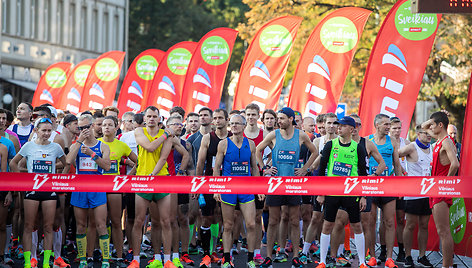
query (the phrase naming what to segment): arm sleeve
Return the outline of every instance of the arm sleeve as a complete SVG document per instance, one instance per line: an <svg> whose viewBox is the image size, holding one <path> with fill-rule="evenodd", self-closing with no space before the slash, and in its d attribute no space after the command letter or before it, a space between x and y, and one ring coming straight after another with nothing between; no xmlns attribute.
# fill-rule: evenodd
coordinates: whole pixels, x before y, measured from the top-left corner
<svg viewBox="0 0 472 268"><path fill-rule="evenodd" d="M332 146L332 142L330 141L328 141L324 147L321 153L321 158L320 165L318 173L319 176L325 176L327 167L328 165L329 157L331 152Z"/></svg>
<svg viewBox="0 0 472 268"><path fill-rule="evenodd" d="M364 147L359 144L358 144L357 148L358 156L358 175L361 176L368 176L366 163L367 153Z"/></svg>

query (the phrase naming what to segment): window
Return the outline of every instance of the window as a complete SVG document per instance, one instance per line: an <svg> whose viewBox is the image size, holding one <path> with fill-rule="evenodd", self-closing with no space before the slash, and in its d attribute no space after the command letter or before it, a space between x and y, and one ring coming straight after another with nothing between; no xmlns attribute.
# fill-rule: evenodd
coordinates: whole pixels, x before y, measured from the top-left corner
<svg viewBox="0 0 472 268"><path fill-rule="evenodd" d="M24 14L23 5L24 7L23 0L17 0L16 3L16 35L20 36L24 34L24 26L23 24Z"/></svg>
<svg viewBox="0 0 472 268"><path fill-rule="evenodd" d="M49 11L50 5L49 0L45 0L44 3L44 22L43 26L44 30L44 36L39 38L49 42L50 38L50 22Z"/></svg>
<svg viewBox="0 0 472 268"><path fill-rule="evenodd" d="M8 9L8 5L7 1L9 0L2 0L2 23L2 32L5 33L7 32L8 18L8 13L9 15Z"/></svg>
<svg viewBox="0 0 472 268"><path fill-rule="evenodd" d="M70 8L68 22L68 26L67 24L69 39L69 43L72 47L74 45L76 41L75 38L75 28L76 30L75 23L75 12L76 8L75 4L70 4Z"/></svg>
<svg viewBox="0 0 472 268"><path fill-rule="evenodd" d="M97 21L98 15L98 11L95 9L93 9L92 12L92 19L91 26L92 24L90 36L91 38L91 50L97 50L98 48L98 41L100 38L101 37L96 36L98 31L97 30L98 27L102 27L104 25L98 25Z"/></svg>
<svg viewBox="0 0 472 268"><path fill-rule="evenodd" d="M56 32L56 43L61 44L63 44L63 39L62 41L64 27L66 27L63 22L62 20L63 14L63 10L64 4L63 6L63 1L58 1L57 3L57 7L56 14L55 19L54 17L56 28L55 26Z"/></svg>
<svg viewBox="0 0 472 268"><path fill-rule="evenodd" d="M101 38L102 48L103 51L111 50L112 49L108 47L109 41L110 30L109 19L110 13L104 13L103 20L104 23L103 24L102 29L103 33L103 37Z"/></svg>
<svg viewBox="0 0 472 268"><path fill-rule="evenodd" d="M38 4L37 1L39 0L31 0L31 5L30 9L31 9L30 13L31 17L30 22L30 38L35 38L36 33L37 29L37 26L36 26L38 22L37 23L38 18L37 13Z"/></svg>
<svg viewBox="0 0 472 268"><path fill-rule="evenodd" d="M84 7L81 8L80 23L80 40L79 47L82 48L86 48L86 39L85 30L87 26L86 19L86 8Z"/></svg>

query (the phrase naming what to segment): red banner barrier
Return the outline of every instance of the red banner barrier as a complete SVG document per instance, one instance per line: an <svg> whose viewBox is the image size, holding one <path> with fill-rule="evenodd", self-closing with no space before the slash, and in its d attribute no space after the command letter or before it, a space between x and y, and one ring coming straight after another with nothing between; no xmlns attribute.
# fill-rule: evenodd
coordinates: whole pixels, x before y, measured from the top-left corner
<svg viewBox="0 0 472 268"><path fill-rule="evenodd" d="M43 191L118 192L210 193L266 194L285 195L325 195L374 196L420 196L443 197L472 197L472 178L465 177L461 178L455 177L375 177L371 176L365 177L253 177L249 176L227 177L218 177L208 176L204 177L180 176L120 176L53 174L13 173L8 172L0 175L0 191L27 191L36 190Z"/></svg>

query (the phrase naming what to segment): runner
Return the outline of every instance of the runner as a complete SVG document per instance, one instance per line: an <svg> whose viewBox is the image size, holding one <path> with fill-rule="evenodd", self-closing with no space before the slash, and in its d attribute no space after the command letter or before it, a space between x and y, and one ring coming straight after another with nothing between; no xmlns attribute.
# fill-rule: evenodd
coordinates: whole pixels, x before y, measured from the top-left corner
<svg viewBox="0 0 472 268"><path fill-rule="evenodd" d="M74 143L77 137L79 136L80 132L78 128L78 119L75 115L71 114L69 114L64 117L63 121L63 125L64 127L61 136L64 142L65 148L64 146L64 151L67 155L68 154L70 146Z"/></svg>
<svg viewBox="0 0 472 268"><path fill-rule="evenodd" d="M422 129L426 131L437 140L433 150L433 158L431 170L431 176L455 176L459 168L459 162L456 156L457 154L453 140L447 133L447 127L449 123L448 115L445 112L441 111L432 114L429 120L422 124ZM449 224L449 208L452 204L452 198L430 198L430 205L438 234L441 242L443 258L443 262L442 267L453 267L454 243L451 234Z"/></svg>
<svg viewBox="0 0 472 268"><path fill-rule="evenodd" d="M414 231L418 224L418 232L417 236L419 255L417 262L424 267L433 267L425 254L428 240L428 227L430 216L432 213L429 204L429 197L404 197L405 203L406 225L403 232L403 239L405 247L405 255L406 255L404 267L414 267L414 263L411 254ZM419 126L416 127L417 138L415 142L399 149L399 157L405 157L407 161L407 170L408 176L431 176L430 171L430 165L433 159L433 153L430 144L431 140L431 136Z"/></svg>
<svg viewBox="0 0 472 268"><path fill-rule="evenodd" d="M280 129L268 134L260 144L256 147L256 155L259 165L263 166L262 152L268 146L272 146L272 167L266 167L265 175L276 176L303 176L307 174L309 168L313 163L316 149L313 144L305 133L295 128L296 123L294 119L295 117L294 111L290 107L285 107L278 112L277 116ZM272 267L272 248L276 237L277 227L280 221L281 210L281 206L286 205L289 207L289 218L291 231L289 236L292 241L298 241L300 234L299 223L300 215L299 211L301 203L301 196L268 195L266 203L269 207L269 223L267 235L267 256L261 267ZM304 166L300 168L296 168L299 159L300 147L301 143L306 145L312 154ZM303 267L303 265L298 257L299 253L297 249L293 251L292 267Z"/></svg>
<svg viewBox="0 0 472 268"><path fill-rule="evenodd" d="M8 128L17 134L19 138L21 146L22 146L27 142L32 131L34 127L31 121L31 120L33 113L33 106L29 103L23 102L18 105L16 113L16 117L19 122L18 124L12 125Z"/></svg>
<svg viewBox="0 0 472 268"><path fill-rule="evenodd" d="M0 191L0 263L4 263L9 265L13 265L14 263L9 253L10 239L12 231L12 226L7 227L8 216L9 212L9 208L13 201L13 196L14 192L8 191ZM7 172L8 168L8 150L6 146L0 143L0 166L1 172Z"/></svg>
<svg viewBox="0 0 472 268"><path fill-rule="evenodd" d="M44 251L43 268L49 268L49 260L52 253L53 233L53 225L55 216L57 200L57 194L53 192L28 191L25 196L24 205L24 214L25 218L24 225L23 244L24 250L25 268L37 267L37 258L31 258L32 238L32 234L40 204L43 215ZM66 163L66 158L62 149L59 145L48 140L51 134L53 126L51 119L47 118L43 118L35 121L35 130L38 136L35 141L27 142L13 159L10 164L12 172L19 172L18 164L21 159L26 158L28 173L56 173L56 162L58 158L64 166ZM62 258L58 258L54 263L54 267L67 267Z"/></svg>
<svg viewBox="0 0 472 268"><path fill-rule="evenodd" d="M385 170L379 170L379 165L372 156L369 160L369 173L378 176L390 176L394 174L397 176L401 176L401 166L399 161L398 150L399 145L396 141L392 140L388 134L391 126L390 120L388 116L383 114L377 114L374 119L374 124L376 131L374 134L368 136L368 139L376 145L387 166ZM377 207L381 208L385 227L386 255L386 260L383 259L383 255L379 256L379 260L383 262L386 261L384 266L390 268L397 267L392 258L395 235L395 213L396 197L374 197L372 203L372 207L371 211L373 219L377 219ZM369 266L376 266L376 259L370 259L373 261L368 263ZM373 255L375 251L371 250L369 253ZM374 224L371 228L375 228Z"/></svg>
<svg viewBox="0 0 472 268"><path fill-rule="evenodd" d="M233 115L230 120L230 124L232 135L219 143L213 172L213 176L260 176L255 155L255 143L244 136L244 131L246 124L246 119L240 115ZM224 227L223 237L224 259L223 268L234 267L231 261L230 251L233 238L233 227L235 206L239 203L240 209L244 219L247 233L248 245L248 251L247 268L253 268L257 267L254 261L254 247L256 239L255 230L256 210L254 200L254 195L248 194L215 194L214 198L221 203L221 207ZM246 117L257 118L253 113L257 109L251 109L255 107L250 106L250 110L246 106ZM258 199L262 201L265 195L258 195ZM222 175L220 171L222 165Z"/></svg>
<svg viewBox="0 0 472 268"><path fill-rule="evenodd" d="M99 243L102 254L102 268L109 268L109 237L106 226L107 208L107 202L106 193L88 192L72 192L70 204L74 207L74 212L76 220L76 239L78 254L80 261L79 268L84 268L88 266L86 258L87 244L86 232L87 232L87 218L90 208L95 218L95 226L99 236ZM70 147L70 151L67 157L67 164L75 166L77 174L92 174L101 175L105 171L110 170L110 150L108 146L95 138L91 130L94 126L94 120L92 116L86 114L79 116L78 123L78 127L81 132L76 142ZM91 235L90 242L93 246L95 243L95 234Z"/></svg>
<svg viewBox="0 0 472 268"><path fill-rule="evenodd" d="M226 110L220 109L216 109L213 113L213 122L216 128L216 130L204 135L202 139L200 148L197 159L196 174L198 176L204 175L211 176L213 172L218 145L220 141L231 135L227 128L228 120L228 114ZM204 201L199 199L200 207L202 215L202 221L200 231L200 237L204 254L200 267L205 268L210 267L211 263L217 263L221 260L216 256L216 251L213 255L212 253L219 231L219 227L216 220L215 211L217 204L212 194L203 194ZM210 242L213 241L213 246Z"/></svg>
<svg viewBox="0 0 472 268"><path fill-rule="evenodd" d="M110 157L111 165L110 170L102 172L107 175L119 175L121 158L124 157L129 158L132 163L137 163L137 156L125 143L115 138L116 131L118 127L118 120L113 116L106 116L103 121L102 128L103 137L99 138L98 140L109 146L110 152ZM117 267L121 268L128 267L126 266L122 257L123 251L123 234L121 226L122 210L122 203L123 195L120 193L107 193L108 215L111 221L111 232L113 244L116 250L117 258L115 262ZM130 173L135 174L135 166Z"/></svg>
<svg viewBox="0 0 472 268"><path fill-rule="evenodd" d="M396 261L403 263L405 262L405 253L403 241L403 235L405 224L405 202L403 197L399 197L396 201L396 236L399 250ZM400 137L402 130L402 124L401 120L397 117L390 118L391 123L390 134L391 139L396 141L399 145L399 149L411 143L410 141ZM407 161L405 157L400 157L400 162L402 170L402 173L405 177L407 174L407 167L406 165Z"/></svg>
<svg viewBox="0 0 472 268"><path fill-rule="evenodd" d="M94 137L97 139L103 136L102 129L102 124L104 119L104 115L102 114L101 110L97 110L93 115L94 122L92 130L93 132Z"/></svg>
<svg viewBox="0 0 472 268"><path fill-rule="evenodd" d="M133 260L128 267L131 268L138 268L140 263L139 251L147 208L149 207L151 202L157 202L158 214L151 213L151 221L159 221L162 229L162 237L164 248L164 258L162 259L159 253L160 245L154 245L155 254L154 259L147 267L151 268L162 267L163 263L166 268L176 267L170 259L172 242L171 217L170 211L171 199L169 193L156 193L144 194L138 193L135 198L135 217L133 229L132 247L133 251ZM160 120L159 110L153 106L148 106L144 111L144 119L147 127L142 128L136 128L135 135L138 146L138 164L136 175L164 176L168 175L167 164L166 160L170 152L172 145L172 139L168 139L172 134L157 127ZM158 231L153 229L154 232Z"/></svg>
<svg viewBox="0 0 472 268"><path fill-rule="evenodd" d="M329 176L367 176L366 160L367 154L363 146L352 140L351 136L356 126L354 119L347 116L335 122L339 125L338 131L339 137L328 142L324 147L320 163L319 176L324 176L325 172ZM330 235L334 227L337 212L339 208L343 207L348 214L351 227L355 234L355 243L359 258L359 267L366 268L365 261L365 242L360 221L360 211L364 210L366 206L366 201L365 197L346 196L318 196L317 201L324 206L324 221L320 241L320 264L316 267L321 268L326 267L326 258L330 241Z"/></svg>
<svg viewBox="0 0 472 268"><path fill-rule="evenodd" d="M325 114L319 114L316 118L316 127L318 131L318 137L320 137L326 135L325 120Z"/></svg>
<svg viewBox="0 0 472 268"><path fill-rule="evenodd" d="M448 135L452 138L455 144L456 149L457 153L457 157L459 160L460 162L461 148L461 143L460 143L456 140L457 136L457 129L455 125L449 124L447 130Z"/></svg>
<svg viewBox="0 0 472 268"><path fill-rule="evenodd" d="M200 127L199 116L197 113L190 113L187 115L186 124L186 128L188 133L186 133L185 138L186 139L187 139L192 135L199 131Z"/></svg>
<svg viewBox="0 0 472 268"><path fill-rule="evenodd" d="M0 109L0 136L3 137L4 137L12 142L14 146L15 152L18 152L20 148L20 143L18 138L5 132L5 131L8 127L8 123L7 116L8 111L4 109Z"/></svg>

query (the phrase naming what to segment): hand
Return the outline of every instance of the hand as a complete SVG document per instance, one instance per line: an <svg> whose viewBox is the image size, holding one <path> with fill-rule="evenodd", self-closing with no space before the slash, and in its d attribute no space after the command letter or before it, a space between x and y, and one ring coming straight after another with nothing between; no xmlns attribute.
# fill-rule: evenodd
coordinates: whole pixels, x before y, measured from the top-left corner
<svg viewBox="0 0 472 268"><path fill-rule="evenodd" d="M323 205L325 200L325 196L317 196L316 201L321 205Z"/></svg>
<svg viewBox="0 0 472 268"><path fill-rule="evenodd" d="M191 199L193 200L197 199L197 198L199 194L194 193L192 194L191 195Z"/></svg>
<svg viewBox="0 0 472 268"><path fill-rule="evenodd" d="M13 200L11 191L10 193L9 191L5 198L3 206L6 207L10 206L10 205L12 202Z"/></svg>
<svg viewBox="0 0 472 268"><path fill-rule="evenodd" d="M82 142L89 137L90 137L90 127L89 129L85 129L81 131L77 140L77 141Z"/></svg>
<svg viewBox="0 0 472 268"><path fill-rule="evenodd" d="M222 202L221 195L222 194L214 194L213 198L218 202Z"/></svg>
<svg viewBox="0 0 472 268"><path fill-rule="evenodd" d="M364 211L366 208L366 199L365 197L361 197L359 203L360 211Z"/></svg>
<svg viewBox="0 0 472 268"><path fill-rule="evenodd" d="M169 138L170 137L175 135L175 131L171 128L165 128L165 131L169 134Z"/></svg>
<svg viewBox="0 0 472 268"><path fill-rule="evenodd" d="M258 194L257 196L259 201L263 201L265 199L265 195L263 194Z"/></svg>
<svg viewBox="0 0 472 268"><path fill-rule="evenodd" d="M275 176L277 173L277 168L273 166L271 168L264 170L264 174L262 175L267 176Z"/></svg>
<svg viewBox="0 0 472 268"><path fill-rule="evenodd" d="M84 145L81 147L81 152L84 154L91 156L93 153L93 151L88 147Z"/></svg>
<svg viewBox="0 0 472 268"><path fill-rule="evenodd" d="M295 176L305 176L307 173L306 169L302 168L295 168Z"/></svg>

